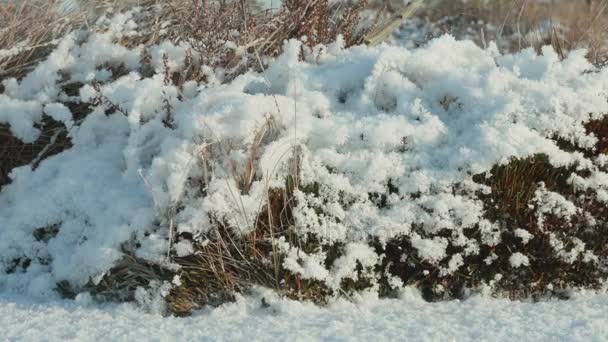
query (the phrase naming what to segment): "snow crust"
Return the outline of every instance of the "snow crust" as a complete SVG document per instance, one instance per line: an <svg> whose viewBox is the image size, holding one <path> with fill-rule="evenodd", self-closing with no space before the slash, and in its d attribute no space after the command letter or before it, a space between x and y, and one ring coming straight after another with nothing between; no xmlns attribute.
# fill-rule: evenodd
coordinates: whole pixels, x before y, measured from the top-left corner
<svg viewBox="0 0 608 342"><path fill-rule="evenodd" d="M357 277L356 266L373 267L379 259L366 244L371 238L383 242L398 237L409 237L420 258L434 264L446 261L445 274L456 272L463 264L463 255L446 255L448 245L463 247L464 256L479 253L480 243L465 236L464 229L480 229L483 244L494 245L500 241L499 227L483 218L483 207L475 192L489 190L471 180L473 175L488 172L493 165L544 152L554 166L574 165L590 171L591 177L573 176L572 183L581 188L608 189L608 175L580 153L563 152L552 138L557 136L583 147L592 147L598 138L586 134L583 124L607 112L608 69L595 69L584 57L585 51L573 51L564 61L548 46L538 55L532 49L502 56L493 44L485 50L468 41L458 41L446 34L417 49L386 45L345 49L338 43L309 50L296 41L287 42L283 52L263 74L250 72L225 85L211 73L208 84L175 86L165 81L162 59L164 55L172 72L184 68L186 46L165 42L149 50L156 69L152 77L143 77L141 61L146 52L140 47L130 49L116 43L123 35L137 35L133 12L99 20L107 29L100 33L73 33L64 38L50 57L22 80L6 79L0 101L0 123L8 123L14 135L26 142L34 141L39 133L35 126L45 114L65 123L74 147L44 161L35 170L26 165L11 172L12 183L0 191L0 287L33 296L49 296L58 280L78 285L97 280L121 257L126 243L137 241L136 255L156 263L167 263L169 226L203 239L217 221L225 222L235 233L250 233L271 189L283 187L297 159L301 186L296 193L296 232L302 237L313 236L325 244L344 243L346 254L326 270L320 252L302 256L295 245L281 247L287 257L283 266L307 278L324 279L337 286L343 277ZM67 100L92 103L95 110L75 126L68 108L58 103ZM541 191L536 198L544 203L546 210L575 214L567 200ZM254 161L255 175L245 191L240 181L255 147L258 156ZM60 229L48 242L35 240L34 230L54 225ZM69 97L60 87L67 82L81 82L80 95ZM4 271L24 257L32 261L21 273ZM188 241L177 241L174 247L179 256L194 252ZM527 260L514 253L512 266L524 267ZM194 179L202 183L204 195L189 186ZM448 230L451 237L439 236L439 232ZM112 77L119 67L125 75Z"/></svg>

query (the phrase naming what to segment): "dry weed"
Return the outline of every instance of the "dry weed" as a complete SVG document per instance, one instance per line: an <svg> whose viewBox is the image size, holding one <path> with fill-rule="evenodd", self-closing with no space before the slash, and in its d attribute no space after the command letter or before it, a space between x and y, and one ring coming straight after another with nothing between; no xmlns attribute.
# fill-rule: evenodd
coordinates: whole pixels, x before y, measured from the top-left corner
<svg viewBox="0 0 608 342"><path fill-rule="evenodd" d="M577 48L589 48L588 58L597 65L604 65L608 57L608 1L604 0L583 1L577 0L534 1L526 0L495 0L491 1L479 0L461 1L440 0L436 1L427 1L422 13L431 22L440 24L446 32L455 31L467 32L473 30L479 44L484 44L483 40L495 40L512 52L527 47L533 47L540 51L540 47L551 44L558 53L564 56L571 50Z"/></svg>

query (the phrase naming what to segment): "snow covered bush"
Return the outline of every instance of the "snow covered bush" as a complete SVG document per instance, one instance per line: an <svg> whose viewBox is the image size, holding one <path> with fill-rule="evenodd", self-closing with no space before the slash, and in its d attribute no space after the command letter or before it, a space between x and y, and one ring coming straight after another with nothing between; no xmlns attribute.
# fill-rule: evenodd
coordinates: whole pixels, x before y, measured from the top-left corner
<svg viewBox="0 0 608 342"><path fill-rule="evenodd" d="M415 50L389 45L345 47L342 38L330 44L310 46L296 40L285 41L280 55L261 71L244 72L227 83L214 68L199 64L201 54L188 43L166 41L151 45L122 43L138 41L138 10L99 20L100 32L74 32L63 38L51 55L24 78L4 80L0 103L0 123L7 125L15 138L28 143L40 138L39 124L50 117L63 128L71 146L63 152L11 170L9 183L0 191L0 288L36 296L90 292L93 297L158 303L141 289L149 288L164 298L170 311L183 315L199 307L224 302L254 284L270 287L287 296L318 301L365 290L391 296L407 285L419 286L428 300L464 296L471 290L518 296L557 294L574 286L598 287L605 277L608 182L606 147L608 70L594 67L579 49L563 60L549 46L539 55L532 49L502 56L493 44L487 49L444 35ZM193 68L205 78L190 77Z"/></svg>

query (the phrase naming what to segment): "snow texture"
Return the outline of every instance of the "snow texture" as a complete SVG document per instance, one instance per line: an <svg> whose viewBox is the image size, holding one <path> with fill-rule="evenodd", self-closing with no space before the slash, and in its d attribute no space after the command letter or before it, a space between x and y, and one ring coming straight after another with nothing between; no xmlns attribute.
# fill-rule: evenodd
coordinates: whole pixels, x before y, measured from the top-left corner
<svg viewBox="0 0 608 342"><path fill-rule="evenodd" d="M271 189L284 187L294 159L298 160L300 188L295 192L297 207L293 210L299 237L314 236L322 244L344 243L346 252L328 269L322 268L321 255L308 255L302 260L292 245L281 248L288 255L283 266L337 287L343 277L356 277L355 267L373 268L379 259L366 244L373 238L382 243L398 237L408 236L419 257L432 264L446 263L442 273L451 274L463 265L463 255L446 255L448 245L461 247L465 256L479 253L480 242L465 237L464 229L480 229L481 242L493 247L501 237L494 224L483 219L483 205L475 193L489 190L471 180L474 174L486 173L495 165L543 152L554 166L574 165L591 171L591 177L572 176L573 186L608 192L608 175L580 153L562 151L552 138L557 136L583 147L592 147L598 138L587 134L583 124L607 112L608 69L597 69L584 58L585 50L573 51L564 61L548 46L539 55L532 49L502 56L494 44L485 49L445 34L416 49L385 45L344 49L339 42L309 50L296 41L286 42L283 52L263 74L249 72L224 85L211 77L208 84L176 86L165 81L161 59L165 55L171 72L184 68L186 47L163 43L149 49L157 73L147 78L140 73L143 48L129 49L116 43L124 35L136 35L136 10L97 22L107 28L101 33L67 35L54 52L23 80L3 80L5 91L0 97L0 123L8 123L13 134L27 143L36 139L43 113L65 123L74 146L65 152L45 160L33 171L29 165L13 170L11 183L0 191L0 287L32 296L49 296L57 282L66 280L78 287L99 280L123 254L124 245L137 241L136 255L155 263L167 263L169 227L202 239L219 220L239 234L250 233ZM79 94L70 100L92 103L93 111L76 126L67 108L57 103L68 98L57 83L82 82ZM540 191L537 197L545 211L573 215L577 208L559 195ZM253 148L257 151L250 185L240 183ZM37 241L35 231L56 225L59 233L48 241ZM180 256L194 252L188 242L179 241L172 247ZM511 262L514 267L526 266L527 260L514 253ZM204 196L188 185L199 180ZM122 68L124 75L112 77L116 68ZM177 207L181 208L175 217L168 217ZM438 233L450 230L450 239Z"/></svg>
<svg viewBox="0 0 608 342"><path fill-rule="evenodd" d="M603 341L608 339L608 295L579 295L569 301L552 301L536 303L517 302L479 297L461 302L426 303L414 292L400 299L382 300L366 297L357 299L355 303L339 301L333 303L327 308L320 308L312 304L282 300L266 296L267 307L262 307L260 295L241 298L235 303L227 304L212 310L205 310L187 318L166 317L144 312L131 304L98 306L59 301L45 303L33 302L29 299L0 296L0 340L45 341L176 341L222 340L227 341L269 341L284 340L307 341L383 341L396 340L419 341Z"/></svg>

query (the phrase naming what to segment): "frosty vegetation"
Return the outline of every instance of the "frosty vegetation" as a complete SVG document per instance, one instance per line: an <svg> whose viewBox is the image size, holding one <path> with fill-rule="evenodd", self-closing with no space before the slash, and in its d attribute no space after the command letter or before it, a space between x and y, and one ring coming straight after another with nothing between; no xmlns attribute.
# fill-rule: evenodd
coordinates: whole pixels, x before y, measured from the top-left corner
<svg viewBox="0 0 608 342"><path fill-rule="evenodd" d="M608 71L587 61L584 50L573 50L564 58L548 45L539 53L532 48L503 55L492 42L485 48L444 35L414 49L389 45L345 47L344 39L316 45L298 40L285 40L277 57L258 56L231 40L222 43L235 56L248 56L244 71L230 75L227 68L203 62L207 56L188 41L167 40L150 45L124 43L138 41L146 11L138 9L99 19L94 31L74 31L59 40L52 53L23 78L5 78L0 89L0 121L23 145L39 141L50 123L54 129L48 142L64 141L63 152L48 156L43 149L25 165L14 168L0 193L0 288L33 296L81 296L85 292L100 300L134 300L182 315L205 305L217 305L256 285L272 288L283 296L319 302L365 290L391 297L407 286L418 286L427 300L465 297L472 291L518 298L565 294L575 287L598 288L604 285L608 252L608 174L607 111Z"/></svg>

